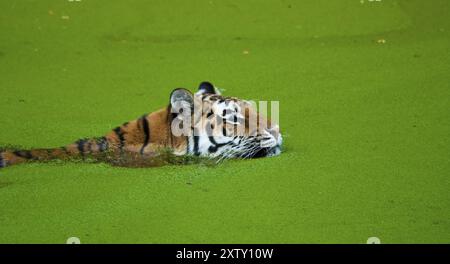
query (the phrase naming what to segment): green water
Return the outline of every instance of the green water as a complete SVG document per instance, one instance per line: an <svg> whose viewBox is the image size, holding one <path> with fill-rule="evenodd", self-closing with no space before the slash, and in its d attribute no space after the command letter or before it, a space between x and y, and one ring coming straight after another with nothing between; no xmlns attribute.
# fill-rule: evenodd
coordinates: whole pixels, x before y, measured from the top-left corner
<svg viewBox="0 0 450 264"><path fill-rule="evenodd" d="M0 243L64 243L68 237L78 236L82 243L365 243L369 236L379 237L382 243L450 243L450 237L450 139L449 99L450 95L450 2L446 0L407 0L373 2L356 0L260 1L139 1L83 0L79 2L41 0L37 1L0 1L0 145L13 144L28 147L47 147L64 145L79 138L102 135L117 125L165 106L172 88L184 87L194 90L201 81L208 80L226 90L223 94L247 99L280 101L280 124L285 142L283 154L279 157L244 161L229 161L218 166L194 165L132 169L99 164L62 163L30 164L0 170Z"/></svg>

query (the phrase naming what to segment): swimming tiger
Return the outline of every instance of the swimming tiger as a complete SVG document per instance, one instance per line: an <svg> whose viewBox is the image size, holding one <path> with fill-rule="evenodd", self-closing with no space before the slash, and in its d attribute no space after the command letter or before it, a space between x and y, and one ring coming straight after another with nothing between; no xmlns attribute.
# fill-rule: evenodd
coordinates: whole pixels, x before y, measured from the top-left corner
<svg viewBox="0 0 450 264"><path fill-rule="evenodd" d="M210 82L202 82L195 94L184 88L178 88L172 91L168 106L155 112L146 115L117 127L104 136L87 139L80 139L73 143L59 148L22 150L6 150L0 151L0 168L30 161L46 161L60 159L91 157L99 157L106 153L113 154L113 158L119 158L124 153L132 153L144 157L152 157L162 149L168 149L176 156L189 155L224 159L231 158L251 158L275 156L281 154L282 137L277 124L260 116L255 107L247 101L232 97L224 97ZM251 119L256 120L257 127L252 126ZM239 129L240 133L236 133Z"/></svg>

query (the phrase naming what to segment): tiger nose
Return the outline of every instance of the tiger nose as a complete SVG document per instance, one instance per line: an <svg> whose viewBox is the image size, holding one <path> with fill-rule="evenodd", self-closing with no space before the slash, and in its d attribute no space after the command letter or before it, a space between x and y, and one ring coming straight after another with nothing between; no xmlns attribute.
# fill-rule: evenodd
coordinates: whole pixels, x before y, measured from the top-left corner
<svg viewBox="0 0 450 264"><path fill-rule="evenodd" d="M279 127L277 124L276 126L266 129L267 131L268 132L277 139L278 137L280 132Z"/></svg>

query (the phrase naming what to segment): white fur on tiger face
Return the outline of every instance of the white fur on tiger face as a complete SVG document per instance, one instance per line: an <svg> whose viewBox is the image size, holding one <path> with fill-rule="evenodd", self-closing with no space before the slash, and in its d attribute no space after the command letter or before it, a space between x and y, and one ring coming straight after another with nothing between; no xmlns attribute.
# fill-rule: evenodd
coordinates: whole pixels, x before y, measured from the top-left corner
<svg viewBox="0 0 450 264"><path fill-rule="evenodd" d="M282 136L280 133L278 125L268 121L261 117L256 111L254 106L247 101L232 97L224 97L209 83L205 82L200 85L199 91L194 95L189 95L187 90L182 89L178 95L175 95L175 99L178 98L179 102L183 101L184 106L192 109L192 105L201 106L194 108L192 118L192 133L188 137L188 145L186 153L201 156L225 158L250 158L275 156L281 154ZM257 122L253 127L249 121L252 119ZM172 100L172 105L176 104L178 100Z"/></svg>

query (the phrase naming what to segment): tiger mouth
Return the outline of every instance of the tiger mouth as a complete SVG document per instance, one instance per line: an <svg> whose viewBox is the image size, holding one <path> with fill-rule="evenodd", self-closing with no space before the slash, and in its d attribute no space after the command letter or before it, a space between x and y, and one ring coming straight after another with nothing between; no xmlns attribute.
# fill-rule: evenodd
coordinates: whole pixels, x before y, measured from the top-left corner
<svg viewBox="0 0 450 264"><path fill-rule="evenodd" d="M274 147L264 148L262 148L253 154L250 158L260 158L267 157L276 156L280 154L281 150L279 145L278 145Z"/></svg>

